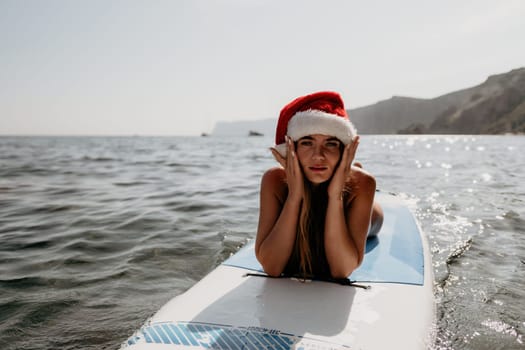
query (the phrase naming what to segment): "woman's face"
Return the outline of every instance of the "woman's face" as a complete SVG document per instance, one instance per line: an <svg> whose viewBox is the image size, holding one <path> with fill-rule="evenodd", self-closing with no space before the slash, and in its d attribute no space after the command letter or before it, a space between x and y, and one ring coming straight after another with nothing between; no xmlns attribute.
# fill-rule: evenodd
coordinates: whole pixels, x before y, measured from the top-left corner
<svg viewBox="0 0 525 350"><path fill-rule="evenodd" d="M342 143L337 138L330 136L316 134L303 137L298 140L296 144L296 152L304 173L307 179L314 184L320 184L330 179L338 164L341 155Z"/></svg>

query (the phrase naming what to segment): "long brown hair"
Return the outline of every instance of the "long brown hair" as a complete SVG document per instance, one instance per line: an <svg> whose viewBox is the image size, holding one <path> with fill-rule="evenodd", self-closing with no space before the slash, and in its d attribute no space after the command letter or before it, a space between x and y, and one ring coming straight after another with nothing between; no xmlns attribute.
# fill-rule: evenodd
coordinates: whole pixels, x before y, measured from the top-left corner
<svg viewBox="0 0 525 350"><path fill-rule="evenodd" d="M324 241L323 236L327 205L328 199L326 190L327 186L323 184L313 187L309 181L304 181L304 196L300 212L298 225L296 231L296 239L297 253L299 262L300 274L304 277L310 277L315 273L312 260L319 257L324 251Z"/></svg>
<svg viewBox="0 0 525 350"><path fill-rule="evenodd" d="M296 235L295 248L293 253L299 264L299 272L302 278L307 278L317 274L326 275L331 275L326 257L324 246L324 233L327 207L328 203L328 194L327 190L331 179L315 186L305 177L303 171L303 177L304 195L300 211L298 224L296 230ZM349 181L345 186L343 193L343 199L346 207L352 185ZM340 150L340 162L344 149L344 145L341 141Z"/></svg>

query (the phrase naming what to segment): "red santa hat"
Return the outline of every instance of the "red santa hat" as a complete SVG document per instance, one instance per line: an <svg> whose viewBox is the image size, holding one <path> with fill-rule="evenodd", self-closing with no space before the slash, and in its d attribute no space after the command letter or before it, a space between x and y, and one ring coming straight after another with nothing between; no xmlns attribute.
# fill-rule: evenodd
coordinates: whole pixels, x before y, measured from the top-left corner
<svg viewBox="0 0 525 350"><path fill-rule="evenodd" d="M350 121L346 112L342 98L337 92L324 91L311 94L297 98L288 104L281 110L276 130L275 147L281 155L286 156L286 149L285 136L288 135L292 140L296 141L305 136L316 134L328 135L335 137L345 144L350 143L353 138L357 133L355 127Z"/></svg>

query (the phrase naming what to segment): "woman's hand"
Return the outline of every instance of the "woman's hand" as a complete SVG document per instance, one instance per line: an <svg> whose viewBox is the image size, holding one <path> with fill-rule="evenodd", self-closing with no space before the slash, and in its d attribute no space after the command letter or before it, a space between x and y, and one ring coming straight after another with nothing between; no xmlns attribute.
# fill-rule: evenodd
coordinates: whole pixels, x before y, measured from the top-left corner
<svg viewBox="0 0 525 350"><path fill-rule="evenodd" d="M286 175L286 179L288 186L288 198L294 200L301 201L303 198L304 187L303 186L303 176L301 168L295 151L295 147L294 143L290 137L286 136L287 153L285 158L274 148L270 148L274 157L281 165L285 169Z"/></svg>
<svg viewBox="0 0 525 350"><path fill-rule="evenodd" d="M355 136L349 144L345 146L341 160L332 178L328 187L328 194L329 198L334 198L341 199L342 195L345 185L349 178L351 173L351 167L354 160L355 156L359 143L359 136Z"/></svg>

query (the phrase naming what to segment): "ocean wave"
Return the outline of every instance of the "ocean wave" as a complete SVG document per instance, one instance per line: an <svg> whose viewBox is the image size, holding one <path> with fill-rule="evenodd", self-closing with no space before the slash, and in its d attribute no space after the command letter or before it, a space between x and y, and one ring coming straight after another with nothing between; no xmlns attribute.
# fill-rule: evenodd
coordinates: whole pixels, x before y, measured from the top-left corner
<svg viewBox="0 0 525 350"><path fill-rule="evenodd" d="M230 139L182 138L29 138L0 138L0 321L0 343L8 339L10 348L73 349L114 348L167 300L185 290L254 237L257 229L260 178L266 169L276 165L266 147L272 141L249 138ZM525 147L525 138L441 136L429 137L393 136L362 136L358 157L367 170L376 176L378 186L407 200L431 244L438 305L438 347L459 348L474 344L482 350L496 338L499 347L520 348L524 326L520 324L525 297L523 290L525 245L523 241L525 182L518 151Z"/></svg>

